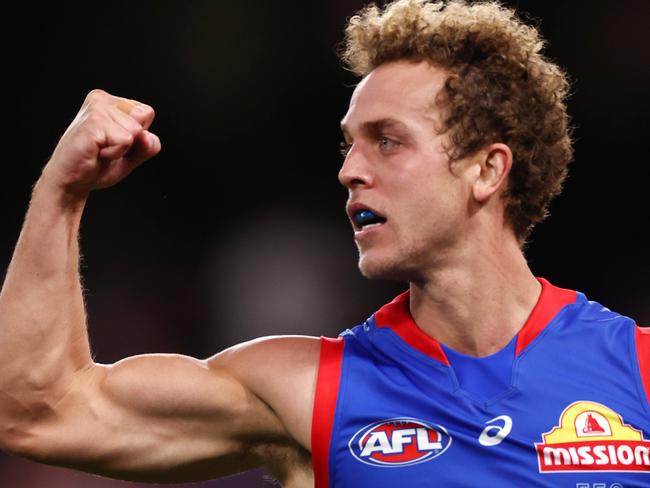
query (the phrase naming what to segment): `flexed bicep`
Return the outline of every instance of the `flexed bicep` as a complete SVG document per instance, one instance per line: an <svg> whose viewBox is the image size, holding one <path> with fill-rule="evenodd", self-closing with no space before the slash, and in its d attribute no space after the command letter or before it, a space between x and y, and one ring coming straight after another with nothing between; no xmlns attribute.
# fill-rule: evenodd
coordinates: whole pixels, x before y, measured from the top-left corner
<svg viewBox="0 0 650 488"><path fill-rule="evenodd" d="M179 355L156 354L131 357L112 365L98 365L82 373L51 409L52 414L35 426L32 437L43 448L29 447L30 456L40 461L66 466L119 479L155 482L190 481L207 479L260 466L262 462L250 446L263 442L280 442L287 434L278 418L270 408L226 369L201 360Z"/></svg>

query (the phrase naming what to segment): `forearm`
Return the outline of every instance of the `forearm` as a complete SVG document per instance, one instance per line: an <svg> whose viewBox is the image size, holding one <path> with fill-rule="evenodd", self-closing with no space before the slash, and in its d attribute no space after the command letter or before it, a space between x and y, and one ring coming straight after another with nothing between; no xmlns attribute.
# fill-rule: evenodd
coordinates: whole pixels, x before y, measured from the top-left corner
<svg viewBox="0 0 650 488"><path fill-rule="evenodd" d="M112 368L99 366L93 362L88 341L84 303L79 274L79 225L88 194L93 190L110 187L123 179L139 165L159 152L161 148L159 138L148 130L154 118L153 109L143 104L113 96L101 90L93 90L88 95L74 120L63 134L34 189L29 209L0 293L0 448L41 461L69 465L79 463L97 467L97 473L132 440L131 428L142 420L139 410L129 407L129 400L115 395L105 383ZM115 427L120 425L124 432L113 444L107 443Z"/></svg>
<svg viewBox="0 0 650 488"><path fill-rule="evenodd" d="M0 294L0 418L21 422L20 416L33 418L36 414L34 410L43 407L44 393L50 392L48 401L56 401L56 396L64 394L66 382L74 372L92 364L87 337L84 306L78 270L79 255L78 234L85 198L69 198L59 189L42 178L35 187L21 233Z"/></svg>

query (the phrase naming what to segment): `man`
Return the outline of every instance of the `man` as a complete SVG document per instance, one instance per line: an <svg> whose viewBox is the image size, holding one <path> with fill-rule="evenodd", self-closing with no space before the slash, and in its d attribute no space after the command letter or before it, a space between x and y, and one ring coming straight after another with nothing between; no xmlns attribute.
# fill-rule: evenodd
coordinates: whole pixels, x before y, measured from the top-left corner
<svg viewBox="0 0 650 488"><path fill-rule="evenodd" d="M158 482L199 481L263 465L286 486L597 486L641 486L650 482L650 335L625 318L532 275L520 248L534 225L545 217L549 201L559 192L571 153L564 99L568 87L563 73L541 55L539 33L496 4L430 4L417 0L401 0L382 9L368 8L349 21L344 59L362 77L342 122L345 159L338 178L349 191L348 211L359 250L359 266L364 276L408 281L410 290L379 310L367 322L335 339L280 337L260 339L228 349L205 361L177 355L143 355L108 365L95 364L90 351L78 267L78 228L89 192L114 185L162 149L158 137L149 130L155 115L151 106L93 90L55 150L38 181L0 297L0 445L6 450L37 460L122 479Z"/></svg>

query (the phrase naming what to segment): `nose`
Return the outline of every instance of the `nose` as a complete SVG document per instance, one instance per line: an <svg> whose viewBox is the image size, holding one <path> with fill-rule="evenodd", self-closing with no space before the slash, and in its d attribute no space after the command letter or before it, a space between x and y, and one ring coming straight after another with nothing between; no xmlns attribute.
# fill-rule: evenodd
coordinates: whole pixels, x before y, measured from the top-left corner
<svg viewBox="0 0 650 488"><path fill-rule="evenodd" d="M338 175L339 182L348 189L352 189L359 186L367 186L371 185L372 181L370 170L370 166L365 156L362 151L358 146L353 144L346 156Z"/></svg>

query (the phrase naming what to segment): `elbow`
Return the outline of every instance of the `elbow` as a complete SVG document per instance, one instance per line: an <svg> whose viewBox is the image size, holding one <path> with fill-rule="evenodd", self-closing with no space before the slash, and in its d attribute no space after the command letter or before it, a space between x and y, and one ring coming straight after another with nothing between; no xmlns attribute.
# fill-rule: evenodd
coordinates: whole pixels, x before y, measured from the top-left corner
<svg viewBox="0 0 650 488"><path fill-rule="evenodd" d="M3 422L1 429L0 440L0 449L13 455L34 460L42 460L47 456L42 450L43 444L37 438L34 426L21 422Z"/></svg>
<svg viewBox="0 0 650 488"><path fill-rule="evenodd" d="M21 387L0 388L0 449L15 455L36 461L53 464L61 455L61 450L66 448L67 434L75 423L73 411L78 410L78 405L88 405L87 390L74 387L74 383L88 383L88 376L74 382L70 380L64 386L33 379L23 380ZM91 374L95 374L93 370L85 370Z"/></svg>
<svg viewBox="0 0 650 488"><path fill-rule="evenodd" d="M0 412L0 449L15 455L35 460L45 460L49 454L44 450L48 443L43 442L42 435L45 430L45 426L55 413L49 403L43 402L32 402L26 404L4 394Z"/></svg>
<svg viewBox="0 0 650 488"><path fill-rule="evenodd" d="M5 424L1 427L0 434L0 449L12 455L41 463L50 464L59 464L60 451L59 440L56 435L46 434L49 429L35 422L20 422L22 423Z"/></svg>

